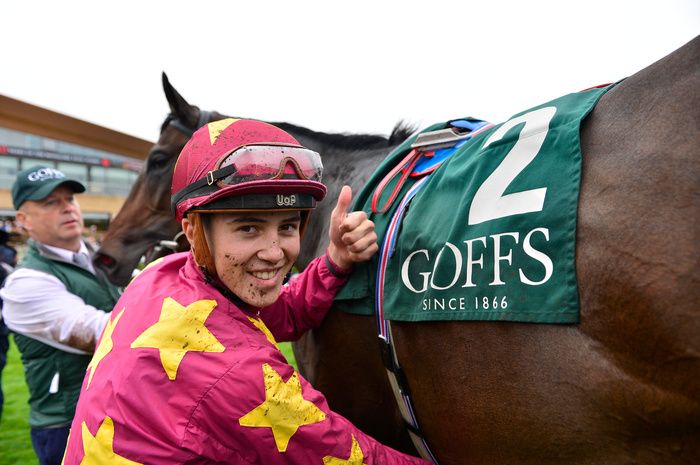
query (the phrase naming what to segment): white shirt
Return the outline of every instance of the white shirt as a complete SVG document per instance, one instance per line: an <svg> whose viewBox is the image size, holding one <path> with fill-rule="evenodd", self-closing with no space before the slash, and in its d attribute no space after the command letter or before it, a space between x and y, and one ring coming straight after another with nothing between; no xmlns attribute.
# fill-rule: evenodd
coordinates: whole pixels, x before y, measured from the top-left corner
<svg viewBox="0 0 700 465"><path fill-rule="evenodd" d="M9 329L64 351L79 354L91 354L111 314L85 303L81 298L70 292L58 278L47 273L27 268L20 268L9 275L4 286L0 291L0 296L3 300L3 318ZM73 252L69 250L43 245L68 261L72 261ZM81 251L88 252L85 246L81 241Z"/></svg>

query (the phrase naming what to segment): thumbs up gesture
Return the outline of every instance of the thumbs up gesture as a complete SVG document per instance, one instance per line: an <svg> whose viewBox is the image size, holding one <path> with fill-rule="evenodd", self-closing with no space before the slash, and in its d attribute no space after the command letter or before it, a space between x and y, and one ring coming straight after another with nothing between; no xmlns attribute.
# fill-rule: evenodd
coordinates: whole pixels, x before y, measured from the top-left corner
<svg viewBox="0 0 700 465"><path fill-rule="evenodd" d="M342 188L338 198L337 204L331 215L329 232L330 242L328 253L332 261L342 269L349 269L353 263L369 260L378 250L377 237L374 224L363 211L348 212L352 199L352 189L347 185Z"/></svg>

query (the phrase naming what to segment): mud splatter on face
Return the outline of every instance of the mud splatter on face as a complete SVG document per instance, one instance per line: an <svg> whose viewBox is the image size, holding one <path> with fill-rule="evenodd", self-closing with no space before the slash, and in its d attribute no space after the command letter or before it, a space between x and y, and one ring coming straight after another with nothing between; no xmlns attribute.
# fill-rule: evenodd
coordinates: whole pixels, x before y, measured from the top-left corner
<svg viewBox="0 0 700 465"><path fill-rule="evenodd" d="M275 302L281 291L284 277L298 256L299 248L298 219L287 212L253 212L249 213L213 215L211 225L211 241L217 273L222 282L235 294L248 304L258 307L268 306Z"/></svg>

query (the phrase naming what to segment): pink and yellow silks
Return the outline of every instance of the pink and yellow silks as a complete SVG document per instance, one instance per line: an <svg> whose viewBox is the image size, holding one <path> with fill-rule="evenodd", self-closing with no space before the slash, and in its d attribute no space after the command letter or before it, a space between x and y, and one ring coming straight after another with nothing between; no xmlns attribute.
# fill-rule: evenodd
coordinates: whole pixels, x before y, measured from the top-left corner
<svg viewBox="0 0 700 465"><path fill-rule="evenodd" d="M209 463L254 464L411 464L428 463L385 447L355 428L348 420L330 410L324 397L289 365L275 342L295 339L305 331L320 324L345 279L335 276L321 257L312 262L304 272L285 286L275 305L260 309L243 309L228 300L206 281L187 251L170 256L143 271L128 287L115 308L86 374L64 461L65 465L114 464L205 464ZM362 380L348 380L348 390L355 383Z"/></svg>

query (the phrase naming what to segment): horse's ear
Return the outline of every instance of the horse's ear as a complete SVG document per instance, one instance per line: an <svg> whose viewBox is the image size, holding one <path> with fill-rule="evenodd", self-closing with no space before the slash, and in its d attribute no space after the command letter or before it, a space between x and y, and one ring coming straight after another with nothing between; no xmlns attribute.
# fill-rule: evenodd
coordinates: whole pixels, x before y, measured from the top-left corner
<svg viewBox="0 0 700 465"><path fill-rule="evenodd" d="M163 89L170 107L171 114L175 115L179 119L188 123L191 125L195 125L197 121L197 107L190 105L170 83L165 72L162 72L162 77Z"/></svg>

